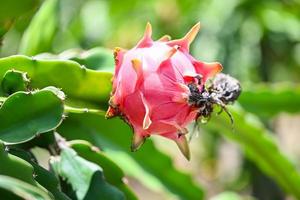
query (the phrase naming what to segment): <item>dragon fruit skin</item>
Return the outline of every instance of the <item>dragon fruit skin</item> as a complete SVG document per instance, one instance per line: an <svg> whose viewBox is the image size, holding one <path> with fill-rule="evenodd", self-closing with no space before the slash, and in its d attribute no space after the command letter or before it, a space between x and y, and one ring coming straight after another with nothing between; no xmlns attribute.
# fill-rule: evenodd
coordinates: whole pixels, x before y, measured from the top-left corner
<svg viewBox="0 0 300 200"><path fill-rule="evenodd" d="M188 132L185 126L196 118L197 112L197 108L190 106L188 100L190 92L187 84L191 82L197 83L200 89L207 79L222 70L221 64L217 63L207 63L199 61L192 57L189 53L189 47L200 29L200 23L197 24L181 39L171 41L167 35L157 41L153 41L151 37L152 33L151 25L148 22L144 36L135 47L128 51L118 48L115 49L115 73L113 79L113 85L109 108L105 117L121 116L133 129L134 133L131 149L134 151L138 149L149 135L156 134L174 140L187 159L189 159L189 149L185 135ZM201 78L201 83L198 79Z"/></svg>

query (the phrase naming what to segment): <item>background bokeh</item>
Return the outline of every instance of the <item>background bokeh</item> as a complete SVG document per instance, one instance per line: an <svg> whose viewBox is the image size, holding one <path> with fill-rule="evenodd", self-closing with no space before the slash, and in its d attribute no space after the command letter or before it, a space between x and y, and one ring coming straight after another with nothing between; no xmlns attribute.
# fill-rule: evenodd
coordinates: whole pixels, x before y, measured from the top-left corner
<svg viewBox="0 0 300 200"><path fill-rule="evenodd" d="M87 50L101 46L110 49L117 47L132 48L143 34L146 22L151 22L153 29L153 37L157 39L166 34L174 38L181 38L196 22L201 21L201 30L191 47L192 56L204 61L220 61L223 65L224 71L240 80L244 91L239 103L234 111L236 131L217 128L218 120L202 124L190 143L192 150L192 161L188 162L180 155L174 144L164 139L153 137L156 147L169 156L178 169L190 174L196 184L201 185L206 194L207 199L221 200L230 199L294 199L283 185L288 176L292 177L287 166L286 174L280 174L282 170L277 170L276 166L285 167L285 162L291 163L297 170L300 165L300 118L297 114L300 110L300 0L294 0L185 0L109 0L60 0L53 12L49 11L42 21L34 21L41 6L48 1L30 0L12 0L0 7L0 37L3 36L0 57L18 54L33 56L43 53L59 54L69 49ZM162 165L161 177L147 172L143 167L143 161L136 163L112 148L105 149L116 161L125 171L131 186L141 199L181 199L161 181L169 169L157 160L156 165ZM271 135L272 141L279 149L273 150L268 143L260 139L261 132ZM26 39L29 26L36 26L34 39L29 46ZM268 165L275 168L270 170L263 159L271 155L274 150L274 162ZM148 148L140 148L149 155L146 159L155 160ZM122 137L122 131L115 136ZM230 134L241 134L237 136L230 136ZM252 113L249 117L244 112ZM278 150L281 157L276 157ZM136 175L137 171L144 176ZM260 142L262 146L254 146ZM259 141L255 142L256 134ZM267 150L260 150L264 146ZM240 112L240 108L246 110ZM10 11L13 7L15 12Z"/></svg>

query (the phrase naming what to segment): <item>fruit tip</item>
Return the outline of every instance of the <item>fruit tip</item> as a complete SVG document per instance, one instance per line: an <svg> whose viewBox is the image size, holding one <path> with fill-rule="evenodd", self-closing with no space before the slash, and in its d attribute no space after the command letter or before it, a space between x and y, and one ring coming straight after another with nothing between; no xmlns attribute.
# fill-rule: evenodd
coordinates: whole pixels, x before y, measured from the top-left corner
<svg viewBox="0 0 300 200"><path fill-rule="evenodd" d="M188 143L185 135L179 135L179 136L175 141L179 149L184 156L189 162L190 160L190 152L189 145Z"/></svg>
<svg viewBox="0 0 300 200"><path fill-rule="evenodd" d="M145 137L144 137L141 135L137 133L134 133L133 135L131 147L131 151L134 152L138 150L145 141Z"/></svg>
<svg viewBox="0 0 300 200"><path fill-rule="evenodd" d="M152 35L152 27L150 23L151 22L147 22L143 38L139 41L136 47L138 48L142 48L151 46L153 42L152 37L151 39Z"/></svg>
<svg viewBox="0 0 300 200"><path fill-rule="evenodd" d="M198 33L200 29L200 22L199 22L195 24L185 36L184 38L188 44L189 45L192 43Z"/></svg>
<svg viewBox="0 0 300 200"><path fill-rule="evenodd" d="M173 46L177 45L181 48L186 51L189 51L190 44L192 43L198 33L200 29L200 22L199 22L195 24L183 38L167 42L167 43L169 46Z"/></svg>
<svg viewBox="0 0 300 200"><path fill-rule="evenodd" d="M145 30L145 37L147 37L151 38L152 34L152 26L150 22L147 22Z"/></svg>

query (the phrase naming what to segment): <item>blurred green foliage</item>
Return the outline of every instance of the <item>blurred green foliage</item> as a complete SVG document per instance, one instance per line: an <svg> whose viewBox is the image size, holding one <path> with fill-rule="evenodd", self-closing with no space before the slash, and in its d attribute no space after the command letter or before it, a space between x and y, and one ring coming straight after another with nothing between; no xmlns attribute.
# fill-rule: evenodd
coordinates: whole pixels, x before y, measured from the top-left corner
<svg viewBox="0 0 300 200"><path fill-rule="evenodd" d="M299 158L293 159L293 155L287 155L279 148L273 122L281 112L296 114L300 112L300 4L299 0L266 1L248 0L201 0L151 0L147 1L133 0L120 1L88 0L0 0L0 121L0 195L7 199L92 199L96 196L100 199L127 199L148 198L132 183L127 184L127 177L153 193L158 193L162 199L204 199L220 193L211 199L281 199L289 195L300 198ZM152 22L155 39L167 34L174 38L180 38L194 24L200 21L202 28L191 49L193 56L204 61L220 61L224 67L224 72L232 75L241 81L243 89L238 106L230 108L235 120L233 129L225 113L215 117L206 125L200 124L202 141L194 137L191 143L197 143L192 159L199 167L183 172L175 166L176 159L182 159L171 154L158 143L150 140L136 153L129 152L131 131L127 125L120 120L105 120L103 116L111 88L110 81L114 67L114 63L111 49L117 46L130 49L142 35L147 21ZM217 176L216 166L223 136L240 148L242 166L235 180L222 181L216 178L212 181L214 188L205 183L205 175L211 173L213 177ZM40 146L52 154L50 170L44 169L40 163L51 158L33 155L31 147ZM254 188L262 184L264 192L257 192ZM256 183L262 177L267 177L268 181ZM67 139L73 141L65 141L55 131ZM202 153L198 146L202 146L206 149Z"/></svg>

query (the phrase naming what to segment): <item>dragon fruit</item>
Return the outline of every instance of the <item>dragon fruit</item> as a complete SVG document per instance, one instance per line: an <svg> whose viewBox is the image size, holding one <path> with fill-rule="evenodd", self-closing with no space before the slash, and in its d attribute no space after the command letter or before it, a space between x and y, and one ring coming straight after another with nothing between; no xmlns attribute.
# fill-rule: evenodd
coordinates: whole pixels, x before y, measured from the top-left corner
<svg viewBox="0 0 300 200"><path fill-rule="evenodd" d="M196 36L200 28L200 23L197 23L182 39L170 40L170 36L165 36L154 42L151 37L152 33L152 29L150 23L148 23L143 37L134 48L127 50L116 48L114 52L115 62L115 73L113 79L113 86L108 110L105 117L110 118L118 115L132 127L134 133L131 147L132 151L137 150L150 135L155 134L174 140L185 157L189 159L190 155L186 137L187 131L186 126L197 117L199 108L192 106L189 102L190 91L188 85L189 83L193 83L201 90L207 79L213 76L222 70L221 64L217 62L208 63L197 60L189 54L189 46Z"/></svg>

